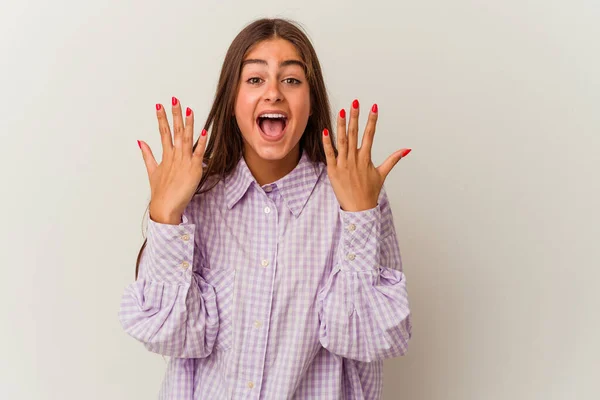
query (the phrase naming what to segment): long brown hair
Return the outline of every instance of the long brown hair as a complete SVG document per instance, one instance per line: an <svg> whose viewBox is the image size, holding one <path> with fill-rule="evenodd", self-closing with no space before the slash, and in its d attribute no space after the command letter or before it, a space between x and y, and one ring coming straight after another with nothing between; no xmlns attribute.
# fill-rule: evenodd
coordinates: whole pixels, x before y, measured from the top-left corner
<svg viewBox="0 0 600 400"><path fill-rule="evenodd" d="M205 170L195 195L208 191L222 179L231 173L243 155L243 139L234 115L235 103L240 79L242 63L245 57L254 46L263 41L278 38L287 40L295 46L305 64L305 72L310 91L311 111L305 130L300 140L300 148L312 162L327 163L322 142L321 132L325 128L332 132L331 109L319 61L313 46L301 27L294 21L283 19L268 19L264 18L250 23L234 38L225 56L218 83L213 104L203 127L208 131L213 126L204 155ZM137 256L135 277L137 281L141 255L147 243L146 238ZM203 187L210 176L214 178L208 188ZM331 136L335 154L335 137ZM193 148L197 146L197 141Z"/></svg>

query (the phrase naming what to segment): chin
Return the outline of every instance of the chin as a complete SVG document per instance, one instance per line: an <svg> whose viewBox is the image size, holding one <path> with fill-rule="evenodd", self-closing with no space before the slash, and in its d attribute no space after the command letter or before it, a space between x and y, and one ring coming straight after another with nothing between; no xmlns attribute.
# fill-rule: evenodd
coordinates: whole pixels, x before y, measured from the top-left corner
<svg viewBox="0 0 600 400"><path fill-rule="evenodd" d="M260 146L262 147L256 148L255 146L254 150L260 159L267 161L279 161L285 159L288 155L292 149L284 148L267 148Z"/></svg>

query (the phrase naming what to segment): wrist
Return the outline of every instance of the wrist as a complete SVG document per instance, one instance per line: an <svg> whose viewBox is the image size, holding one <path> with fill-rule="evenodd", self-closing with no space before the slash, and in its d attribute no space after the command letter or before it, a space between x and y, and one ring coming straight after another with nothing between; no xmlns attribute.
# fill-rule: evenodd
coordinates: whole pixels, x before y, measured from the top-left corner
<svg viewBox="0 0 600 400"><path fill-rule="evenodd" d="M182 216L180 215L173 214L167 215L157 214L156 216L152 214L150 214L150 219L155 222L158 223L162 224L179 225L182 221Z"/></svg>
<svg viewBox="0 0 600 400"><path fill-rule="evenodd" d="M370 210L376 207L379 204L376 202L374 203L357 204L347 205L339 205L342 210L342 211L349 212L358 212Z"/></svg>

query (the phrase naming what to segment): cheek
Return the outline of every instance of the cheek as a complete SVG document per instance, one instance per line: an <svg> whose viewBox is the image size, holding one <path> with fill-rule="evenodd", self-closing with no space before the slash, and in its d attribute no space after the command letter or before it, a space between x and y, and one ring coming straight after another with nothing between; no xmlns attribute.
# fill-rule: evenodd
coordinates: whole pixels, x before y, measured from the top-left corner
<svg viewBox="0 0 600 400"><path fill-rule="evenodd" d="M299 117L300 122L304 124L308 121L310 113L311 108L310 107L310 96L307 94L306 96L302 96L299 101L297 105L296 113Z"/></svg>
<svg viewBox="0 0 600 400"><path fill-rule="evenodd" d="M304 115L308 118L309 113L310 115L310 101L311 103L310 95L307 90L307 92L302 95L304 96L301 96L300 107L302 108L300 108L302 115Z"/></svg>
<svg viewBox="0 0 600 400"><path fill-rule="evenodd" d="M248 109L248 108L255 100L256 94L249 91L244 88L240 88L237 93L236 106L235 105L236 110L243 112Z"/></svg>
<svg viewBox="0 0 600 400"><path fill-rule="evenodd" d="M235 116L239 127L244 128L251 127L253 124L254 106L255 102L253 98L246 93L240 92L236 101L235 106Z"/></svg>

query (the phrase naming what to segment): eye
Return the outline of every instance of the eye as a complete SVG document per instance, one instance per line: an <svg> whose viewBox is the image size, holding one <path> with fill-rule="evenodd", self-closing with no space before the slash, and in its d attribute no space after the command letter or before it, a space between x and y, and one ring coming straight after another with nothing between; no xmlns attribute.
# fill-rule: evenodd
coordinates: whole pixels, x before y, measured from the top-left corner
<svg viewBox="0 0 600 400"><path fill-rule="evenodd" d="M297 85L301 83L298 79L292 78L287 78L283 80L288 82L286 83L289 83L293 85ZM291 82L288 81L293 81Z"/></svg>
<svg viewBox="0 0 600 400"><path fill-rule="evenodd" d="M302 84L300 83L302 82L295 78L287 78L282 81L284 82L291 85L297 85ZM246 82L252 85L256 85L260 83L261 83L262 79L258 77L252 77L246 80Z"/></svg>

